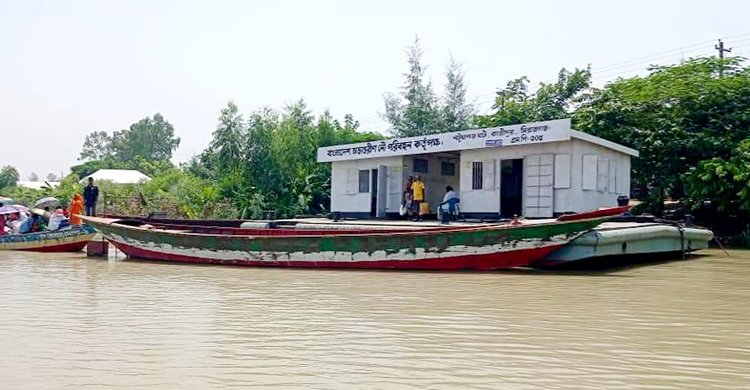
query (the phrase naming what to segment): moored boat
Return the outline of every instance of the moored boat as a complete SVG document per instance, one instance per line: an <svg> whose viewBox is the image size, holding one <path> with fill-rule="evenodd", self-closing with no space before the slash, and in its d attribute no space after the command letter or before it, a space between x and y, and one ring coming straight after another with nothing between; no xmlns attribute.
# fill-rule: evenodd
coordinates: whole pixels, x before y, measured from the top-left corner
<svg viewBox="0 0 750 390"><path fill-rule="evenodd" d="M609 259L620 257L626 258L631 261L636 261L640 257L648 257L659 256L665 259L672 257L681 256L709 247L709 243L714 237L710 230L698 227L686 227L672 223L650 222L613 222L604 223L572 240L569 244L553 252L543 259L533 264L533 266L542 268L574 265L581 262L605 262Z"/></svg>
<svg viewBox="0 0 750 390"><path fill-rule="evenodd" d="M233 228L210 231L200 226L155 226L140 222L84 216L85 221L98 229L105 237L130 258L152 260L191 263L283 267L395 269L456 270L492 270L525 266L544 257L576 237L612 217L623 213L627 208L619 207L571 215L548 221L533 221L519 225L500 224L386 231L340 230L287 231L278 235L278 229L249 229Z"/></svg>
<svg viewBox="0 0 750 390"><path fill-rule="evenodd" d="M95 236L96 232L93 227L86 225L74 226L55 231L45 231L30 233L4 235L0 236L0 250L11 250L45 252L73 252L82 250L87 244Z"/></svg>

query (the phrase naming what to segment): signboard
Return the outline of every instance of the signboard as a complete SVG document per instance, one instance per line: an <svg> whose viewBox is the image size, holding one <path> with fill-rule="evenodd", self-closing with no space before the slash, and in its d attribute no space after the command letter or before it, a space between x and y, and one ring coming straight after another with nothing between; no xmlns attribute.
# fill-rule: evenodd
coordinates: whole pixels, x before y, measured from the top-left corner
<svg viewBox="0 0 750 390"><path fill-rule="evenodd" d="M519 145L523 145L570 140L571 119L556 120L482 129L473 129L457 132L434 134L422 136L390 139L386 140L334 146L319 148L317 152L317 162L325 162L419 154L486 148L498 148Z"/></svg>

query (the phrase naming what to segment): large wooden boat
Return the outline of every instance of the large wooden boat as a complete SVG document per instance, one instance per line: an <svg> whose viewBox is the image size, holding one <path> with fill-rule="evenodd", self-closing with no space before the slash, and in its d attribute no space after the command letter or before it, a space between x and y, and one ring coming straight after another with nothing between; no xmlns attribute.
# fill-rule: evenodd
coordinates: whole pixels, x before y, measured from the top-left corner
<svg viewBox="0 0 750 390"><path fill-rule="evenodd" d="M32 233L4 235L0 236L0 250L13 250L26 251L49 252L73 252L82 250L95 235L96 231L93 227L85 225L73 226L55 231L45 231Z"/></svg>
<svg viewBox="0 0 750 390"><path fill-rule="evenodd" d="M525 266L544 257L590 229L612 217L623 213L627 208L610 208L590 212L563 216L556 220L534 221L519 225L502 224L421 228L403 230L383 228L378 230L335 230L331 229L305 230L262 228L249 229L203 226L152 225L144 222L92 217L84 217L85 221L98 229L110 241L130 258L173 262L282 267L450 270L492 270Z"/></svg>

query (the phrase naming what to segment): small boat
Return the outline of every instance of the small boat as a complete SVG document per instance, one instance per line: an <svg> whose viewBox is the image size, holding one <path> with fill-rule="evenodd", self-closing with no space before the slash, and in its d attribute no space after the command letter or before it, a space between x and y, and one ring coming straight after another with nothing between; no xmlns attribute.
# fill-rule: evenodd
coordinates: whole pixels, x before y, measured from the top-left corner
<svg viewBox="0 0 750 390"><path fill-rule="evenodd" d="M170 225L157 226L139 221L92 217L83 217L129 258L173 262L279 267L392 269L447 270L478 270L483 271L526 266L546 256L578 236L605 221L626 211L626 206L564 216L554 220L530 221L521 225L502 224L438 227L422 229L396 230L327 229L305 230L265 228L233 228L204 226Z"/></svg>
<svg viewBox="0 0 750 390"><path fill-rule="evenodd" d="M602 262L619 257L624 257L631 261L637 260L641 257L649 257L658 256L664 259L685 255L699 250L708 248L710 242L714 237L710 230L697 227L687 227L672 223L654 222L648 220L641 222L630 222L626 221L612 221L603 223L590 231L583 234L565 246L553 252L542 260L532 265L543 268L573 265L582 262Z"/></svg>
<svg viewBox="0 0 750 390"><path fill-rule="evenodd" d="M96 232L93 227L86 225L73 226L54 231L46 231L20 234L0 235L0 250L11 250L45 252L73 252L82 250L87 244L95 236Z"/></svg>

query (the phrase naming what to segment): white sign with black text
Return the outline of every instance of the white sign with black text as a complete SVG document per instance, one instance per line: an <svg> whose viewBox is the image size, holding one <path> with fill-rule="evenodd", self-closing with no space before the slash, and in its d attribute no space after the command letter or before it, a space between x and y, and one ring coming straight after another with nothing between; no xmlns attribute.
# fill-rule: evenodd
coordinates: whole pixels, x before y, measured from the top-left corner
<svg viewBox="0 0 750 390"><path fill-rule="evenodd" d="M415 137L398 138L353 144L332 146L319 148L317 152L317 162L326 162L430 153L485 148L493 148L570 140L571 119L565 119L557 120L481 129L473 129L457 132L434 134Z"/></svg>

